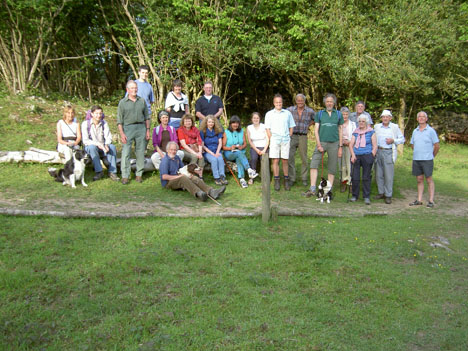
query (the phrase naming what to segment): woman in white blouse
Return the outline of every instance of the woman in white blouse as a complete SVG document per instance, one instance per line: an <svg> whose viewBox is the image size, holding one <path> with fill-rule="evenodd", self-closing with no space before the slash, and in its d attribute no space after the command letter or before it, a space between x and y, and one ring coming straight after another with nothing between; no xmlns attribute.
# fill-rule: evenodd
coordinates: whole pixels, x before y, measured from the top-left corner
<svg viewBox="0 0 468 351"><path fill-rule="evenodd" d="M258 160L261 160L262 156L267 152L269 144L269 139L264 124L260 123L261 117L258 112L253 112L251 118L252 124L247 127L247 138L250 145L250 165L253 170L257 171L257 166ZM251 184L253 183L253 179L249 179L248 183Z"/></svg>
<svg viewBox="0 0 468 351"><path fill-rule="evenodd" d="M72 148L79 148L81 141L82 136L79 123L75 122L75 109L71 106L66 106L63 111L63 118L57 122L57 151L63 154L66 162L72 158Z"/></svg>

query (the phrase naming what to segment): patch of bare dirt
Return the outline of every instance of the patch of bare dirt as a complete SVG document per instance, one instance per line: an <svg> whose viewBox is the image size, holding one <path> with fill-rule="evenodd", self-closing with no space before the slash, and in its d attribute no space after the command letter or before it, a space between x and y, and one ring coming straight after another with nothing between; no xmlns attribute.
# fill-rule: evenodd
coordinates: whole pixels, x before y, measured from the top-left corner
<svg viewBox="0 0 468 351"><path fill-rule="evenodd" d="M240 205L236 207L225 207L220 199L221 206L209 201L200 207L194 198L189 207L165 202L160 200L153 202L132 202L112 203L80 200L68 201L53 199L29 200L24 198L11 196L14 194L0 193L0 214L21 215L50 215L66 217L116 217L120 218L143 217L234 217L261 216L261 203ZM424 206L410 207L408 203L416 198L416 191L406 191L404 199L393 199L392 204L388 205L380 201L373 201L371 205L367 206L361 201L350 203L334 201L329 204L317 202L314 198L299 202L282 200L278 201L272 200L272 205L279 216L311 216L342 217L393 215L408 211L427 215L433 212L440 214L465 217L467 216L468 201L442 195L436 196L436 206L431 209Z"/></svg>

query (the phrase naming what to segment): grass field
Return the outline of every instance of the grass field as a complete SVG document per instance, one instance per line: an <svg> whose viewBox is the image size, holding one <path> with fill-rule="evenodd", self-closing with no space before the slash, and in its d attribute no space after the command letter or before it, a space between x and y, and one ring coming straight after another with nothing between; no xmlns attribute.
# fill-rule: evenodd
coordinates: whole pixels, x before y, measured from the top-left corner
<svg viewBox="0 0 468 351"><path fill-rule="evenodd" d="M259 217L238 219L200 218L71 219L46 217L0 217L0 350L383 350L468 350L468 344L468 260L467 172L468 146L443 144L435 163L436 209L409 208L407 204L416 190L415 178L410 175L411 153L407 146L397 162L395 181L395 201L390 207L373 201L372 206L346 203L346 194L336 193L336 200L325 206L299 195L305 188L296 185L291 192L272 192L272 202L279 206L326 212L329 218L283 217L264 226ZM112 204L112 211L153 211L153 215L187 213L197 216L217 211L234 212L241 209L246 213L260 208L260 182L244 191L231 182L219 208L211 203L199 203L186 193L161 190L157 173L146 174L144 184L132 183L127 187L106 180L91 183L92 171L87 174L88 188L69 189L53 182L47 172L47 164L0 164L0 204L14 208L61 210L65 208L103 210ZM29 139L35 147L50 149L55 147L55 123L60 118L63 101L37 98L14 98L0 94L0 150L25 150ZM106 116L114 129L115 107L105 106ZM81 116L88 106L74 101ZM383 216L377 209L390 209Z"/></svg>
<svg viewBox="0 0 468 351"><path fill-rule="evenodd" d="M468 346L467 271L468 246L466 218L405 216L332 219L284 218L266 227L258 219L173 219L95 220L1 217L0 292L0 348L15 350L39 349L54 350L390 350L466 350ZM446 249L430 246L445 239L449 241Z"/></svg>

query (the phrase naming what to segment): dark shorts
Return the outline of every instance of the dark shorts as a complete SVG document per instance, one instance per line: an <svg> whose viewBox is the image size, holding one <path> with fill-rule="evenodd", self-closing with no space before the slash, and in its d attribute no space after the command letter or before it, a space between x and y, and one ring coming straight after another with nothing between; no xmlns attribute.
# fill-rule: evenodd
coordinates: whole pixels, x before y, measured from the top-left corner
<svg viewBox="0 0 468 351"><path fill-rule="evenodd" d="M433 172L433 164L434 166L433 160L413 160L412 167L412 173L414 176L418 176L423 175L427 178L432 176Z"/></svg>

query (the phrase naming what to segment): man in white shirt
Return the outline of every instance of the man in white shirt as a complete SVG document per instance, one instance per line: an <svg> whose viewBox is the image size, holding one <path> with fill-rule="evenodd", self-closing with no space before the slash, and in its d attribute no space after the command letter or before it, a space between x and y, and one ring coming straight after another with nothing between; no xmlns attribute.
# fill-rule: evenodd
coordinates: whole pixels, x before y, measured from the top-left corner
<svg viewBox="0 0 468 351"><path fill-rule="evenodd" d="M375 130L378 148L375 162L376 180L378 188L378 194L374 199L384 199L386 204L391 204L393 188L394 166L397 156L397 150L396 145L404 143L405 139L398 125L390 122L392 115L389 110L384 110L381 115L382 122L375 125Z"/></svg>
<svg viewBox="0 0 468 351"><path fill-rule="evenodd" d="M117 173L116 164L116 157L117 153L116 148L112 143L112 136L110 132L109 127L105 120L103 120L103 109L99 106L92 106L91 111L92 119L86 120L82 123L82 138L86 153L91 157L95 172L94 181L100 180L103 176L103 171L101 163L101 157L105 157L110 178L114 181L120 181L116 174Z"/></svg>
<svg viewBox="0 0 468 351"><path fill-rule="evenodd" d="M283 100L281 94L276 94L273 100L274 108L265 114L265 126L267 134L270 140L270 145L269 158L273 160L274 189L279 192L280 188L279 163L280 158L282 159L282 163L284 178L284 184L285 190L289 191L291 186L289 180L288 167L290 144L291 135L293 134L293 129L296 125L292 114L287 110L282 108L283 104Z"/></svg>

